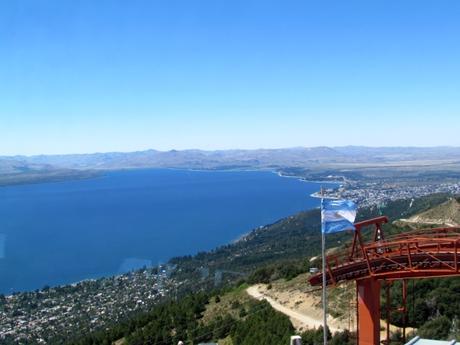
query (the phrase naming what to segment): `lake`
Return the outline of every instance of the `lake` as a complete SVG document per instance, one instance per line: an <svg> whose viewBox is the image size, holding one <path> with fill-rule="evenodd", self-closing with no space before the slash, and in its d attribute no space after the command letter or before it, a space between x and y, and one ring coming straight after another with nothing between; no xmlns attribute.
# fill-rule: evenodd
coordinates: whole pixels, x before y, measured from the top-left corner
<svg viewBox="0 0 460 345"><path fill-rule="evenodd" d="M174 256L192 254L234 241L242 235L259 226L267 224L302 210L319 207L319 200L309 196L320 188L318 184L304 182L294 178L285 178L271 172L239 171L213 172L160 169L148 169L110 172L101 177L95 179L0 187L0 293L8 294L14 291L21 291L74 282L85 279L117 274L147 265L155 265Z"/></svg>

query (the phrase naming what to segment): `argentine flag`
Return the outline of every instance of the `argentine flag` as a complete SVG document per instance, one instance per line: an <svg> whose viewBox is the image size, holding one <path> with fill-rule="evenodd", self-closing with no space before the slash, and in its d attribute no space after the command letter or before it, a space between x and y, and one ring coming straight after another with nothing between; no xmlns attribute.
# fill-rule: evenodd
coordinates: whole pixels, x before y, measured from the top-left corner
<svg viewBox="0 0 460 345"><path fill-rule="evenodd" d="M355 203L351 201L347 200L327 199L323 199L321 205L321 209L322 233L328 234L348 230L356 230L353 224L355 220L357 207Z"/></svg>

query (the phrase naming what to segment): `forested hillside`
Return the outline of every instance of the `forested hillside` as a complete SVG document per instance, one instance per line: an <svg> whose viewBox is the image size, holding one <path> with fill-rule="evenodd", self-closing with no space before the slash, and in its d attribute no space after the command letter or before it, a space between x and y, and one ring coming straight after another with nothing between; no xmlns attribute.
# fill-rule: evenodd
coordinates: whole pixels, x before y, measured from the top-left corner
<svg viewBox="0 0 460 345"><path fill-rule="evenodd" d="M169 302L161 305L149 312L113 327L109 330L98 332L67 343L69 345L86 345L101 344L108 345L114 343L121 345L174 345L181 341L187 344L195 344L212 341L227 345L253 345L257 344L272 345L278 345L289 344L290 337L296 333L288 317L274 310L267 301L258 302L244 297L246 284L236 288L223 290L209 294L203 293L189 295L177 302ZM314 345L322 343L322 329L310 330L300 333L305 345ZM353 335L346 331L333 334L327 333L332 345L348 345L353 343ZM216 305L223 304L230 294L232 301L211 317L209 315L209 309L215 309Z"/></svg>

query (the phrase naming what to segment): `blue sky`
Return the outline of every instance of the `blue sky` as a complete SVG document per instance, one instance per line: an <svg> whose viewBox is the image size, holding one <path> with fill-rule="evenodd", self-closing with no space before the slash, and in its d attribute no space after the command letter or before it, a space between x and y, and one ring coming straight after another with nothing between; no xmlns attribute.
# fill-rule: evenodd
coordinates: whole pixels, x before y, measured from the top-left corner
<svg viewBox="0 0 460 345"><path fill-rule="evenodd" d="M0 5L0 154L71 153L105 151L128 151L152 148L163 150L191 148L214 149L335 145L405 146L460 145L460 1L391 0L337 1L166 0L30 1L4 0Z"/></svg>

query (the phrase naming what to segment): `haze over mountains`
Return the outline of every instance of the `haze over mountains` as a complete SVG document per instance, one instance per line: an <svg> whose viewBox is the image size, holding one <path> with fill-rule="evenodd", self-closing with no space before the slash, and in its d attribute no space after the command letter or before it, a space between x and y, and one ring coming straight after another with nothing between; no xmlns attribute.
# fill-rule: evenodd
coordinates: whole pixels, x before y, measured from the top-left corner
<svg viewBox="0 0 460 345"><path fill-rule="evenodd" d="M23 156L0 156L0 174L14 174L35 171L47 171L55 169L113 169L136 168L175 168L208 169L273 169L287 167L301 167L305 168L323 165L332 166L372 164L371 165L416 163L451 164L460 164L460 147L376 147L346 146L344 147L316 147L308 148L302 147L278 149L238 150L218 150L214 151L192 150L179 150L164 151L150 150L124 153L118 152L83 154L53 155Z"/></svg>

